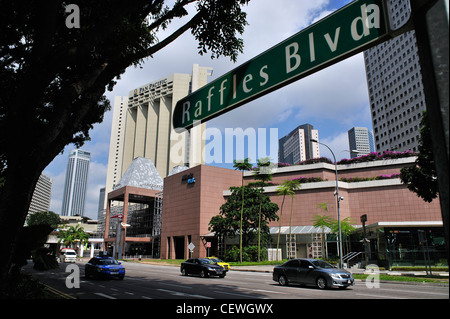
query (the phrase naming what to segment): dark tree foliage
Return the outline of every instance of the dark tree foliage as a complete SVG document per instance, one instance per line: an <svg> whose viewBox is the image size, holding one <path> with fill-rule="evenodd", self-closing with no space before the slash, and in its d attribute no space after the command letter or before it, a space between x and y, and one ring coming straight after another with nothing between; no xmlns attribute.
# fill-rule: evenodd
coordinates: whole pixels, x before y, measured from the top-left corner
<svg viewBox="0 0 450 319"><path fill-rule="evenodd" d="M428 120L427 112L424 110L421 122L419 148L419 153L415 162L415 165L401 169L400 177L402 182L407 185L408 189L414 192L426 202L430 202L437 197L439 192L435 162L432 147L432 141L430 127Z"/></svg>
<svg viewBox="0 0 450 319"><path fill-rule="evenodd" d="M62 221L59 215L51 211L43 211L41 212L36 212L27 216L26 223L29 226L40 225L44 224L45 225L49 225L53 230L57 228L62 222Z"/></svg>
<svg viewBox="0 0 450 319"><path fill-rule="evenodd" d="M268 223L272 221L278 220L277 212L279 208L277 204L271 202L270 197L264 194L262 189L256 188L244 187L245 202L244 204L242 230L243 240L243 245L246 246L256 239L259 219L260 205L261 203L261 237L266 241L270 239ZM216 236L237 236L240 232L240 221L242 202L242 187L230 187L231 194L227 200L227 202L220 207L220 214L212 218L209 224L209 230L216 233Z"/></svg>
<svg viewBox="0 0 450 319"><path fill-rule="evenodd" d="M233 62L244 47L240 37L246 24L246 14L240 8L250 0L175 0L171 6L166 5L164 0L104 0L100 1L82 0L67 1L55 0L28 0L18 1L0 0L0 226L0 248L2 255L0 262L0 290L11 263L11 257L19 231L24 223L35 185L42 171L67 145L72 143L79 147L89 138L89 131L94 124L102 121L104 113L111 107L104 94L106 89L112 90L113 86L128 66L137 66L173 41L186 31L190 31L197 42L200 55L209 52L211 57L228 56ZM166 28L171 21L182 17L186 23L163 40L157 38L158 31ZM79 27L69 28L66 20L72 21L72 11L68 10L68 4L75 4L79 9ZM189 4L196 7L195 13L190 17L186 8Z"/></svg>

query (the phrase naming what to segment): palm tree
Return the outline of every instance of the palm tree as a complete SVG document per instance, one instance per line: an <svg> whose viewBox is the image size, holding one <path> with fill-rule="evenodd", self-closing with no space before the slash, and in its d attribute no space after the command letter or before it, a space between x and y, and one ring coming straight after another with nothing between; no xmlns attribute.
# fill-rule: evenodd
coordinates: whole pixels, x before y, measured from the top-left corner
<svg viewBox="0 0 450 319"><path fill-rule="evenodd" d="M288 195L293 199L294 193L294 182L291 186L290 180L287 180L277 187L278 193L278 195L283 195L283 198L280 213L280 220L278 233L277 244L277 250L276 250L278 253L280 239L280 235L282 222L282 216L283 208L285 200L285 196ZM291 217L292 215L292 204L291 206ZM298 182L298 187L300 187L299 184Z"/></svg>
<svg viewBox="0 0 450 319"><path fill-rule="evenodd" d="M248 157L243 160L234 160L233 163L234 163L233 167L237 170L243 171L242 172L242 204L240 216L240 261L242 264L242 232L243 217L244 203L244 171L248 171L251 170L252 166L249 162L249 161Z"/></svg>
<svg viewBox="0 0 450 319"><path fill-rule="evenodd" d="M350 234L355 231L356 228L351 224L355 224L355 222L349 217L347 217L341 220L341 231L343 235L346 240L347 252L349 251L349 243L348 239ZM334 221L330 228L331 228L332 232L337 233L338 233L339 229L338 220ZM343 255L345 253L341 252L342 256Z"/></svg>
<svg viewBox="0 0 450 319"><path fill-rule="evenodd" d="M321 229L322 235L322 246L324 249L326 258L328 257L327 252L327 250L325 246L325 232L324 234L325 227L331 228L332 223L333 224L334 220L332 217L325 215L316 215L318 214L314 215L312 220L313 224L314 227L319 228ZM327 212L327 208L326 204L319 204L316 206L323 208Z"/></svg>
<svg viewBox="0 0 450 319"><path fill-rule="evenodd" d="M283 182L283 186L284 185L290 190L291 202L291 208L289 234L289 247L293 246L292 245L292 227L293 207L293 203L295 191L301 188L300 180L296 179L290 179L292 180L287 180Z"/></svg>
<svg viewBox="0 0 450 319"><path fill-rule="evenodd" d="M272 164L269 157L265 157L267 158L258 159L257 162L257 167L254 171L254 178L261 181L263 184L267 182L272 180L272 174L271 170ZM261 236L260 238L261 232L261 216L262 202L262 198L260 201L258 223L258 263L260 260L260 250Z"/></svg>
<svg viewBox="0 0 450 319"><path fill-rule="evenodd" d="M60 233L59 238L60 236L59 242L61 242L66 246L73 247L73 245L77 245L79 241L80 245L84 245L88 243L89 236L90 235L83 230L85 229L78 224L74 227L75 226L71 226L66 230L64 230L60 231ZM79 247L75 247L76 250Z"/></svg>

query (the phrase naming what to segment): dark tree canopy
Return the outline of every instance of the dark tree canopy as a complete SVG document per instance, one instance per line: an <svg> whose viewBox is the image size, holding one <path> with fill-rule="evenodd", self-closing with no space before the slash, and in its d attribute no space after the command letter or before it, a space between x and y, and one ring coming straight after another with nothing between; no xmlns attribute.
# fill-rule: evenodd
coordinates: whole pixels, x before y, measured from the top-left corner
<svg viewBox="0 0 450 319"><path fill-rule="evenodd" d="M430 202L438 196L439 190L436 167L432 147L432 141L429 123L427 113L425 110L421 120L419 147L419 152L416 160L415 165L401 169L400 177L403 183L407 185L408 189L414 192L426 202Z"/></svg>
<svg viewBox="0 0 450 319"><path fill-rule="evenodd" d="M0 223L5 231L0 232L0 247L2 254L0 265L0 289L4 288L5 280L18 232L24 223L35 185L42 171L67 145L72 143L79 147L89 138L89 131L95 123L101 122L110 105L104 94L106 89L112 90L115 83L128 66L138 66L145 59L162 49L186 31L190 31L197 42L200 54L210 53L211 57L228 56L234 62L244 46L240 37L246 24L246 14L240 8L250 0L173 0L168 6L164 0L104 0L100 1L76 0L68 2L59 0L34 0L12 1L0 0L0 204ZM158 31L166 28L172 20L184 17L185 24L162 40L157 38ZM69 9L69 3L79 8L79 26L76 22L76 12ZM187 5L195 6L195 14L188 16Z"/></svg>
<svg viewBox="0 0 450 319"><path fill-rule="evenodd" d="M242 189L244 189L245 199L244 204L242 230L243 240L244 247L256 238L259 221L260 203L261 205L261 234L266 240L270 237L268 223L272 221L278 220L277 212L279 208L277 204L271 202L270 198L263 193L263 188L242 187L230 187L231 194L227 200L227 202L220 207L220 214L212 218L209 224L210 231L215 232L217 236L235 236L240 233L240 215L242 204Z"/></svg>

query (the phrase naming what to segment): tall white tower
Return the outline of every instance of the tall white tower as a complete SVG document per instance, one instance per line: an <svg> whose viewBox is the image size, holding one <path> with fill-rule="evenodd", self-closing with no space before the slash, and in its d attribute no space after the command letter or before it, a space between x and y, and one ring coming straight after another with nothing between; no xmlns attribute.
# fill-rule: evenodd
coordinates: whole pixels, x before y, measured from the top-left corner
<svg viewBox="0 0 450 319"><path fill-rule="evenodd" d="M67 166L64 190L63 201L61 211L61 216L73 216L75 215L84 216L84 211L87 187L87 183L91 153L89 152L81 150L74 150L69 153L68 165Z"/></svg>

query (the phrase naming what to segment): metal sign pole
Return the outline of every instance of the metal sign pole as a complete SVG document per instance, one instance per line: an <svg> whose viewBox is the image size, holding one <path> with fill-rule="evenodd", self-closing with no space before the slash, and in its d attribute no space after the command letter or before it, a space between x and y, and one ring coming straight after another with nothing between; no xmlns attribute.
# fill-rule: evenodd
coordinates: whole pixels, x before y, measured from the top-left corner
<svg viewBox="0 0 450 319"><path fill-rule="evenodd" d="M439 198L444 229L447 261L449 256L449 179L448 171L449 161L449 39L449 22L445 0L432 1L416 0L411 1L413 23L416 34L420 66L421 64L423 84L433 144L433 150L439 186Z"/></svg>

